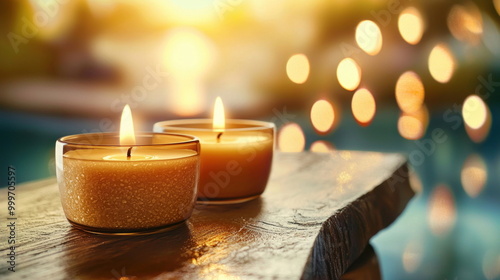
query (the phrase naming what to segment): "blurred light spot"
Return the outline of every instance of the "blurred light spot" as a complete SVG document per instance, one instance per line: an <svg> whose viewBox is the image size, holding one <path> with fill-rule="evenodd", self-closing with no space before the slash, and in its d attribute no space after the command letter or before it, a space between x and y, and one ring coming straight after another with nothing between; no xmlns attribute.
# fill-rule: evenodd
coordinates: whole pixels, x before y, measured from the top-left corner
<svg viewBox="0 0 500 280"><path fill-rule="evenodd" d="M205 89L203 85L203 79L214 62L215 48L211 40L201 32L195 29L182 27L171 29L165 39L165 44L163 49L164 57L164 72L168 73L169 84L170 88L168 93L170 109L176 114L185 116L197 114L203 111L205 103Z"/></svg>
<svg viewBox="0 0 500 280"><path fill-rule="evenodd" d="M498 15L500 15L500 0L493 0L493 3Z"/></svg>
<svg viewBox="0 0 500 280"><path fill-rule="evenodd" d="M53 40L65 34L73 26L77 16L75 15L78 10L78 3L75 1L57 1L35 0L27 1L33 9L33 18L29 20L25 18L26 22L23 22L23 26L28 26L29 31L24 31L22 32L33 34L39 36L43 39L48 40ZM30 25L25 23L29 21Z"/></svg>
<svg viewBox="0 0 500 280"><path fill-rule="evenodd" d="M486 121L487 117L487 110L486 105L481 98L476 95L469 95L465 100L462 108L462 112L463 118L465 122L470 128L477 129L484 125Z"/></svg>
<svg viewBox="0 0 500 280"><path fill-rule="evenodd" d="M362 88L362 89L357 90L354 94L352 98L351 106L354 117L360 125L365 126L369 125L373 119L375 115L376 111L376 103L374 98L370 91L366 89Z"/></svg>
<svg viewBox="0 0 500 280"><path fill-rule="evenodd" d="M325 100L321 99L321 100L316 101L313 105L311 109L310 116L313 127L320 133L325 134L331 130L335 119L335 113L333 107L331 103Z"/></svg>
<svg viewBox="0 0 500 280"><path fill-rule="evenodd" d="M464 42L467 42L474 45L478 43L483 32L483 25L481 13L478 7L472 2L469 2L464 5L454 5L449 12L447 20L448 26L452 35L457 39Z"/></svg>
<svg viewBox="0 0 500 280"><path fill-rule="evenodd" d="M416 240L413 240L408 243L403 252L402 258L403 266L406 272L411 273L416 271L421 264L423 255L423 247L421 243Z"/></svg>
<svg viewBox="0 0 500 280"><path fill-rule="evenodd" d="M449 49L445 44L437 44L432 50L429 56L428 65L430 73L435 80L441 83L447 83L451 78L454 72L456 63L452 53Z"/></svg>
<svg viewBox="0 0 500 280"><path fill-rule="evenodd" d="M351 91L355 90L359 86L361 79L361 69L357 63L351 58L344 58L339 64L337 68L337 78L341 86L345 89Z"/></svg>
<svg viewBox="0 0 500 280"><path fill-rule="evenodd" d="M415 45L420 42L423 34L424 28L424 24L422 16L419 11L419 10L413 7L409 7L404 10L401 13L398 20L398 28L401 35L404 40L410 44Z"/></svg>
<svg viewBox="0 0 500 280"><path fill-rule="evenodd" d="M473 198L478 196L481 192L486 184L487 178L487 168L485 162L481 156L476 154L471 154L465 161L461 171L461 179L462 185L465 191L469 196Z"/></svg>
<svg viewBox="0 0 500 280"><path fill-rule="evenodd" d="M400 116L398 120L398 130L401 136L406 139L411 140L417 140L424 136L425 132L426 132L429 118L429 114L426 107L422 106L420 110L416 112L412 113L405 113L403 112Z"/></svg>
<svg viewBox="0 0 500 280"><path fill-rule="evenodd" d="M310 69L308 58L303 54L296 54L291 56L288 61L286 67L286 71L289 78L292 82L299 84L303 84L307 79L309 75Z"/></svg>
<svg viewBox="0 0 500 280"><path fill-rule="evenodd" d="M407 71L400 76L396 84L395 93L397 102L399 107L402 111L406 113L410 113L415 112L420 109L424 101L425 92L423 84L420 78L416 73L411 71Z"/></svg>
<svg viewBox="0 0 500 280"><path fill-rule="evenodd" d="M334 151L334 146L329 142L328 141L318 140L311 144L310 151L318 153L327 153L332 151L333 149Z"/></svg>
<svg viewBox="0 0 500 280"><path fill-rule="evenodd" d="M281 128L279 135L278 142L278 146L280 151L287 152L300 152L304 150L305 142L305 137L303 132L301 128L298 124L294 123L288 123Z"/></svg>
<svg viewBox="0 0 500 280"><path fill-rule="evenodd" d="M423 185L419 175L418 174L411 166L409 169L409 179L411 188L417 193L421 193L423 189Z"/></svg>
<svg viewBox="0 0 500 280"><path fill-rule="evenodd" d="M447 186L443 185L438 185L433 191L430 196L429 202L428 217L429 226L433 234L438 235L442 235L448 233L450 229L454 226L456 219L456 212L455 203L453 195Z"/></svg>
<svg viewBox="0 0 500 280"><path fill-rule="evenodd" d="M482 267L484 275L488 280L498 279L500 276L500 251L493 249L489 249L486 253L484 257Z"/></svg>
<svg viewBox="0 0 500 280"><path fill-rule="evenodd" d="M357 43L360 48L370 55L375 55L379 53L382 47L382 35L380 29L376 23L372 21L368 20L363 20L365 21L360 22L356 28L355 37Z"/></svg>

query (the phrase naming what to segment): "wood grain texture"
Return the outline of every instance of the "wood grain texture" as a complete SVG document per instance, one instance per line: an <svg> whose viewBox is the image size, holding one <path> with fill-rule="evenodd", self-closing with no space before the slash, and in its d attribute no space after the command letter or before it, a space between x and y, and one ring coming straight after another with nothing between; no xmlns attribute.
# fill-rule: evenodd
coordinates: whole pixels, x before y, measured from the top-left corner
<svg viewBox="0 0 500 280"><path fill-rule="evenodd" d="M189 221L178 228L166 233L147 236L101 236L91 234L72 228L65 218L60 203L58 189L54 178L18 186L17 192L16 263L16 273L9 272L5 260L0 261L0 278L5 279L33 278L38 279L121 279L177 279L338 279L364 250L370 238L380 230L387 226L399 215L413 194L408 181L405 159L401 155L343 151L338 151L328 154L301 153L295 154L276 154L270 182L267 189L261 198L243 204L222 206L208 206L198 205ZM8 252L6 238L2 238L0 255L5 257ZM6 199L3 195L0 204L2 217L6 221Z"/></svg>

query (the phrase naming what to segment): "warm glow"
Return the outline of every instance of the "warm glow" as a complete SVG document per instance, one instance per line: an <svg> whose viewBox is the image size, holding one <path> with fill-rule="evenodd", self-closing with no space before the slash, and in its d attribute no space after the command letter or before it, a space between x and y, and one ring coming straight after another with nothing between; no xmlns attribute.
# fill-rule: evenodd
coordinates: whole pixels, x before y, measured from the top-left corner
<svg viewBox="0 0 500 280"><path fill-rule="evenodd" d="M467 42L474 45L479 43L481 36L483 32L483 22L481 12L477 6L473 2L469 2L465 5L454 5L450 11L447 20L450 31L455 38L462 41Z"/></svg>
<svg viewBox="0 0 500 280"><path fill-rule="evenodd" d="M310 151L318 153L326 153L330 152L335 149L334 148L333 145L329 142L328 141L318 140L311 144L310 149Z"/></svg>
<svg viewBox="0 0 500 280"><path fill-rule="evenodd" d="M298 124L294 123L290 123L283 126L280 131L278 139L278 146L280 151L287 152L300 152L304 150L305 144L305 137L303 132L301 128Z"/></svg>
<svg viewBox="0 0 500 280"><path fill-rule="evenodd" d="M429 56L428 63L429 70L433 78L437 81L441 83L447 83L451 78L454 72L455 68L455 60L449 48L444 44L437 44L432 50Z"/></svg>
<svg viewBox="0 0 500 280"><path fill-rule="evenodd" d="M428 220L431 231L436 235L442 235L448 233L450 229L454 226L456 219L456 210L454 198L452 193L448 187L444 185L438 185L434 190L430 197L428 208Z"/></svg>
<svg viewBox="0 0 500 280"><path fill-rule="evenodd" d="M344 58L339 64L337 68L337 78L341 86L345 89L351 91L355 90L359 86L361 79L361 69L357 63L351 58Z"/></svg>
<svg viewBox="0 0 500 280"><path fill-rule="evenodd" d="M335 120L335 113L333 107L331 103L325 100L317 100L313 105L311 109L310 116L313 126L318 132L322 133L326 133L331 130Z"/></svg>
<svg viewBox="0 0 500 280"><path fill-rule="evenodd" d="M380 29L376 23L372 21L368 20L363 20L365 21L360 22L356 28L355 37L357 43L360 48L370 55L375 55L379 53L382 47L382 35Z"/></svg>
<svg viewBox="0 0 500 280"><path fill-rule="evenodd" d="M409 7L404 10L401 13L398 20L398 28L401 35L404 40L410 44L414 45L420 42L423 34L424 28L424 23L420 11L413 7Z"/></svg>
<svg viewBox="0 0 500 280"><path fill-rule="evenodd" d="M500 15L500 0L493 0L493 3L498 15Z"/></svg>
<svg viewBox="0 0 500 280"><path fill-rule="evenodd" d="M213 120L213 130L219 132L224 131L225 125L225 114L223 105L222 101L220 97L217 97L214 105Z"/></svg>
<svg viewBox="0 0 500 280"><path fill-rule="evenodd" d="M204 34L196 29L184 27L172 28L167 34L162 48L163 58L163 67L158 67L168 81L168 103L170 110L179 115L186 116L197 114L203 112L205 101L205 90L204 79L213 64L215 57L215 48L213 42Z"/></svg>
<svg viewBox="0 0 500 280"><path fill-rule="evenodd" d="M420 109L424 101L425 92L423 84L420 78L416 73L411 71L407 71L400 76L396 84L395 94L398 105L403 112L407 113L411 113L415 112Z"/></svg>
<svg viewBox="0 0 500 280"><path fill-rule="evenodd" d="M310 69L308 58L303 54L296 54L291 56L288 61L286 67L286 71L288 76L291 81L295 83L300 84L304 83L307 79L309 75Z"/></svg>
<svg viewBox="0 0 500 280"><path fill-rule="evenodd" d="M30 26L28 31L23 31L23 35L31 39L31 33L34 36L38 36L45 40L56 40L61 37L66 35L71 28L75 23L79 9L78 2L76 1L56 1L36 0L24 1L28 2L31 7L34 15L28 19L24 17L25 22L21 21L23 25Z"/></svg>
<svg viewBox="0 0 500 280"><path fill-rule="evenodd" d="M487 109L486 105L480 97L476 95L469 95L465 100L462 109L462 115L466 125L473 129L478 129L484 125L487 119Z"/></svg>
<svg viewBox="0 0 500 280"><path fill-rule="evenodd" d="M410 167L409 170L409 179L410 185L414 192L418 193L422 193L423 189L423 185L422 181L417 173L414 169Z"/></svg>
<svg viewBox="0 0 500 280"><path fill-rule="evenodd" d="M482 157L476 154L472 154L465 161L461 171L461 179L462 185L465 191L469 196L473 198L478 196L481 192L486 184L487 178L487 168L485 163Z"/></svg>
<svg viewBox="0 0 500 280"><path fill-rule="evenodd" d="M403 266L406 272L410 273L415 272L420 265L422 261L423 255L423 248L422 244L418 239L414 239L406 246L403 252L402 258Z"/></svg>
<svg viewBox="0 0 500 280"><path fill-rule="evenodd" d="M124 107L124 108L122 112L120 126L120 144L123 145L135 145L136 143L133 121L131 110L128 104Z"/></svg>
<svg viewBox="0 0 500 280"><path fill-rule="evenodd" d="M354 117L358 122L361 125L365 126L371 123L375 115L376 111L376 105L375 100L371 92L363 88L355 92L352 98L351 106Z"/></svg>
<svg viewBox="0 0 500 280"><path fill-rule="evenodd" d="M426 107L422 106L417 112L411 113L402 113L398 120L398 130L401 136L406 139L411 140L416 140L422 138L426 132L429 118L429 114Z"/></svg>

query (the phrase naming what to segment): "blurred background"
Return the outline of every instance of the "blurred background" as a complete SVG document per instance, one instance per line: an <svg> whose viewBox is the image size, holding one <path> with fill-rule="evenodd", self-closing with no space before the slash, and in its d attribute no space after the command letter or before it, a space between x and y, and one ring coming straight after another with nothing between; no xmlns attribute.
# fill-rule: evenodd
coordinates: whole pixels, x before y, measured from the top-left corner
<svg viewBox="0 0 500 280"><path fill-rule="evenodd" d="M383 279L500 279L500 134L498 123L500 114L500 0L459 1L375 0L329 0L289 1L241 0L155 1L109 0L21 0L0 2L0 99L1 165L16 167L18 183L54 176L54 143L60 137L71 134L118 130L120 113L125 103L131 105L137 130L151 131L154 122L176 118L210 117L215 97L221 95L228 117L273 121L279 129L278 149L287 152L326 152L342 149L405 153L412 167L411 180L417 194L401 217L390 227L372 240ZM7 174L1 174L4 183Z"/></svg>

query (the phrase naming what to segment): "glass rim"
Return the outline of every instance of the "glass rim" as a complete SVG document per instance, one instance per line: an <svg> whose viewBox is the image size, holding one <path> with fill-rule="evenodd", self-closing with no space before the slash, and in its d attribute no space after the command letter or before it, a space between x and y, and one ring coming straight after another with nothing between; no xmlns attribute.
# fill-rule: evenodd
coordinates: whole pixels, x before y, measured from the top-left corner
<svg viewBox="0 0 500 280"><path fill-rule="evenodd" d="M163 128L173 128L188 131L213 131L212 127L208 128L194 127L186 127L181 125L198 124L212 124L214 120L210 119L179 119L177 120L171 120L156 122L153 127L153 130L158 127ZM234 131L252 131L268 129L273 129L276 127L274 123L270 122L262 121L258 120L236 119L225 119L226 124L239 124L252 125L252 127L230 128L224 128L224 130L229 132Z"/></svg>
<svg viewBox="0 0 500 280"><path fill-rule="evenodd" d="M112 147L136 147L159 146L172 146L190 144L199 144L199 138L195 136L176 133L150 132L136 132L134 137L144 137L157 135L162 136L171 136L180 137L188 140L169 143L165 143L135 144L132 145L128 144L124 145L120 144L96 144L89 142L83 143L79 142L69 141L70 139L74 139L86 136L98 135L119 137L119 132L99 132L97 133L87 133L68 135L57 139L58 144L59 143L77 146Z"/></svg>

